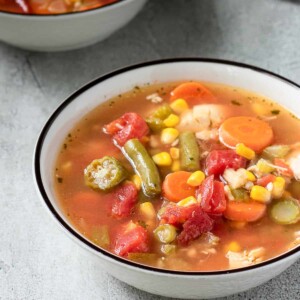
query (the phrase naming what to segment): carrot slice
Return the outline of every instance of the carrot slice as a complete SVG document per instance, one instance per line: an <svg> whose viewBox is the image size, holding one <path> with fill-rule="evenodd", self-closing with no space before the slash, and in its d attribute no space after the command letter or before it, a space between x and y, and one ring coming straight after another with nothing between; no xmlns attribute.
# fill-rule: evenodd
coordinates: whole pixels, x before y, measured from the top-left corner
<svg viewBox="0 0 300 300"><path fill-rule="evenodd" d="M171 93L171 97L170 100L173 101L177 99L182 98L190 105L196 105L200 103L214 102L216 99L212 92L208 89L202 84L198 82L188 82L181 84L174 89Z"/></svg>
<svg viewBox="0 0 300 300"><path fill-rule="evenodd" d="M274 138L273 130L269 124L253 117L239 116L241 117L233 117L228 119L224 121L219 130L220 141L224 144L229 147L235 147L239 143L244 143L246 146L259 153L266 147L271 144Z"/></svg>
<svg viewBox="0 0 300 300"><path fill-rule="evenodd" d="M230 220L234 221L251 222L256 221L262 217L265 214L266 210L266 205L262 203L259 203L254 201L246 202L228 201L227 204L226 209L224 213L224 217Z"/></svg>
<svg viewBox="0 0 300 300"><path fill-rule="evenodd" d="M180 171L176 171L178 172L171 173L167 175L164 181L162 186L163 196L168 199L168 200L173 202L177 202L186 198L190 196L195 196L195 194L196 188L191 186L187 184L187 181L191 174L190 172Z"/></svg>

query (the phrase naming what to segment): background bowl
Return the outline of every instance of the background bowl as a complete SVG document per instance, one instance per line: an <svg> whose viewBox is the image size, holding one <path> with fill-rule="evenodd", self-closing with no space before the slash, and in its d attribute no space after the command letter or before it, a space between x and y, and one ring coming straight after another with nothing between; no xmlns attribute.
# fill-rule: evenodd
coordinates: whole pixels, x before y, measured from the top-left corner
<svg viewBox="0 0 300 300"><path fill-rule="evenodd" d="M40 51L62 51L80 48L100 41L106 38L114 32L122 27L127 23L140 11L147 0L119 0L118 2L110 4L106 6L86 11L53 15L26 15L14 13L0 12L0 40L15 46L26 49Z"/></svg>
<svg viewBox="0 0 300 300"><path fill-rule="evenodd" d="M115 277L131 285L143 290L160 295L179 298L209 298L225 296L243 291L261 284L281 273L300 257L300 246L280 256L249 267L225 271L207 272L182 272L156 269L125 260L97 247L90 242L73 227L63 214L57 202L54 190L54 183L53 168L56 156L66 135L83 116L105 100L129 90L135 86L149 83L188 80L200 80L225 84L243 88L268 97L285 107L299 117L300 113L300 107L297 103L300 99L300 86L282 77L258 68L238 63L209 59L172 59L146 63L125 68L99 78L83 87L71 96L55 111L46 124L42 131L37 144L34 160L34 172L37 188L47 209L61 226L68 235L92 254L97 255L104 269Z"/></svg>

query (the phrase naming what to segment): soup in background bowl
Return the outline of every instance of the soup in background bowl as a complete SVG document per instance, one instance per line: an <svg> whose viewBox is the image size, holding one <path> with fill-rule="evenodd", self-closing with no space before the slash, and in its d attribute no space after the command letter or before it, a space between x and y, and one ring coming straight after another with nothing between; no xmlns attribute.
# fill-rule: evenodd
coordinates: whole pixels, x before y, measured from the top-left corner
<svg viewBox="0 0 300 300"><path fill-rule="evenodd" d="M68 1L54 0L42 1L32 0L28 1L0 0L0 33L1 41L21 48L38 51L63 51L81 48L98 42L103 40L122 27L130 21L142 8L147 0L121 0L115 1L111 0L101 1L102 6L99 6L99 0L73 1ZM81 6L85 3L89 3L89 6ZM81 4L76 6L77 3Z"/></svg>
<svg viewBox="0 0 300 300"><path fill-rule="evenodd" d="M104 268L118 278L136 287L165 296L191 298L224 296L253 287L277 275L295 261L299 255L299 192L298 173L299 123L296 102L299 97L299 87L268 72L244 65L221 61L207 60L179 59L142 64L109 74L87 85L64 102L52 116L41 133L35 156L35 173L39 190L45 202L60 223L80 243L99 256Z"/></svg>

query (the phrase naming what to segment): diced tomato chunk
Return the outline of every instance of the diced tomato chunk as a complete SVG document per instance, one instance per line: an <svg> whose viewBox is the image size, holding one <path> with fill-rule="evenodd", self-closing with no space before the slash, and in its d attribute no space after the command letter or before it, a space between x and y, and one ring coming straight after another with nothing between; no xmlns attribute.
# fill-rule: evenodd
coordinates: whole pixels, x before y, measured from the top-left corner
<svg viewBox="0 0 300 300"><path fill-rule="evenodd" d="M117 188L117 189L114 193L114 199L112 207L112 215L120 218L129 216L138 198L138 193L137 189L133 183L126 183Z"/></svg>
<svg viewBox="0 0 300 300"><path fill-rule="evenodd" d="M215 176L211 175L204 180L200 186L197 192L197 196L201 196L201 201L200 203L202 210L208 213L216 215L216 214L220 214L224 212L226 208L226 200L224 191L224 187L223 183L218 181L214 181L214 177Z"/></svg>
<svg viewBox="0 0 300 300"><path fill-rule="evenodd" d="M279 167L281 167L277 169L277 171L280 175L288 177L293 177L293 172L289 166L289 165L285 163L282 159L276 158L274 160L274 164Z"/></svg>
<svg viewBox="0 0 300 300"><path fill-rule="evenodd" d="M147 252L149 251L149 247L148 234L146 230L142 226L134 224L135 223L130 222L127 226L122 228L117 236L114 247L113 251L118 255L123 256L127 256L129 252L130 253L137 252Z"/></svg>
<svg viewBox="0 0 300 300"><path fill-rule="evenodd" d="M261 186L266 187L270 182L274 182L276 178L276 176L271 174L267 174L269 175L266 175L258 179L257 180L256 184Z"/></svg>
<svg viewBox="0 0 300 300"><path fill-rule="evenodd" d="M223 173L227 168L231 168L235 170L239 169L240 168L245 168L247 161L246 159L237 154L236 153L235 151L231 150L212 150L206 159L206 171L208 175L219 175Z"/></svg>
<svg viewBox="0 0 300 300"><path fill-rule="evenodd" d="M213 228L214 222L209 216L206 212L205 212L199 207L197 207L193 212L191 216L183 225L183 229L182 231L177 238L180 245L186 245L191 241L196 239L202 234L211 231Z"/></svg>
<svg viewBox="0 0 300 300"><path fill-rule="evenodd" d="M113 140L115 144L121 147L129 140L135 138L140 139L148 134L149 130L148 126L143 118L137 114L132 112L123 114L123 116L116 120L104 126L104 132L113 136Z"/></svg>
<svg viewBox="0 0 300 300"><path fill-rule="evenodd" d="M170 204L165 207L164 206L164 211L161 215L160 217L161 219L161 223L166 224L168 224L176 226L180 226L190 217L192 213L199 205L195 204L184 207L183 206L179 206L175 204Z"/></svg>

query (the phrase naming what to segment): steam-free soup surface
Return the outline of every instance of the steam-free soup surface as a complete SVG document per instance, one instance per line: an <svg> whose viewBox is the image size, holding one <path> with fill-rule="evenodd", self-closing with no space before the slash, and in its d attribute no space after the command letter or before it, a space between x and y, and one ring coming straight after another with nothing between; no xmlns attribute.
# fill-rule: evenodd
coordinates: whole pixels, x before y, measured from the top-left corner
<svg viewBox="0 0 300 300"><path fill-rule="evenodd" d="M136 86L132 91L118 96L100 105L78 122L60 147L54 172L56 193L64 212L71 222L86 238L99 247L130 260L159 268L186 271L205 271L224 270L252 265L277 256L297 246L300 240L299 209L300 184L297 172L300 123L291 113L262 96L233 87L208 83L176 83ZM139 151L145 151L140 156L146 160L144 167L139 160Z"/></svg>

